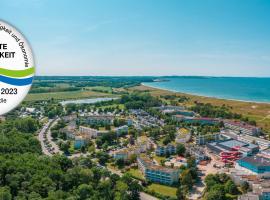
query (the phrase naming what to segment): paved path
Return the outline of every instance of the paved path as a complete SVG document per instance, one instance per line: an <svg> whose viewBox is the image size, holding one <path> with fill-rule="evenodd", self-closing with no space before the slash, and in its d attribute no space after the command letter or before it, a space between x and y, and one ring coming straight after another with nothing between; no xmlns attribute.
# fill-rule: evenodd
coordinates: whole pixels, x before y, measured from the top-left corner
<svg viewBox="0 0 270 200"><path fill-rule="evenodd" d="M140 199L143 200L159 200L157 198L150 195L146 193L142 192L140 192Z"/></svg>

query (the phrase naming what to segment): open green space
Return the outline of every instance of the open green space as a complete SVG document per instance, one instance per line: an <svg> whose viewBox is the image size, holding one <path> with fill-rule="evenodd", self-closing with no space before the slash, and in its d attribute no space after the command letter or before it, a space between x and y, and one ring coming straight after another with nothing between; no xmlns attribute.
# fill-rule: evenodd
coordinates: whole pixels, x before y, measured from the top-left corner
<svg viewBox="0 0 270 200"><path fill-rule="evenodd" d="M177 188L169 186L157 184L155 183L152 184L147 187L149 188L147 189L152 190L156 192L157 193L168 196L175 197L176 197L176 194Z"/></svg>

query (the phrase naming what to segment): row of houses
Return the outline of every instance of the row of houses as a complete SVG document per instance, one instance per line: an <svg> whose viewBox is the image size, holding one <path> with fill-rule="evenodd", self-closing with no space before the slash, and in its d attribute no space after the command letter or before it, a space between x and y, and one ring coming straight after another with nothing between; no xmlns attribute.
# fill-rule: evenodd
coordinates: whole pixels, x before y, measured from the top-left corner
<svg viewBox="0 0 270 200"><path fill-rule="evenodd" d="M259 135L261 133L261 129L255 126L250 125L246 123L237 121L229 120L223 120L224 126L226 128L239 132L240 134L255 135Z"/></svg>
<svg viewBox="0 0 270 200"><path fill-rule="evenodd" d="M229 172L228 174L237 185L241 185L245 183L247 183L249 186L250 190L249 192L238 197L238 200L269 200L270 198L270 181L268 178L264 178L253 174L251 174L242 169L232 168Z"/></svg>

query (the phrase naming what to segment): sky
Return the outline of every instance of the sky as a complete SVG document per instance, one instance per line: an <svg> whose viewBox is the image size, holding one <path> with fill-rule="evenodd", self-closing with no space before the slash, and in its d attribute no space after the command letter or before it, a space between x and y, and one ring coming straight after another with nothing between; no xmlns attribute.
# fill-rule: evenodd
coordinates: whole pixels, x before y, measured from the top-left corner
<svg viewBox="0 0 270 200"><path fill-rule="evenodd" d="M0 19L10 22L20 30L30 42L35 55L37 75L102 75L107 76L112 75L139 76L150 75L175 75L220 76L237 76L270 77L270 0L264 0L75 0L0 0Z"/></svg>

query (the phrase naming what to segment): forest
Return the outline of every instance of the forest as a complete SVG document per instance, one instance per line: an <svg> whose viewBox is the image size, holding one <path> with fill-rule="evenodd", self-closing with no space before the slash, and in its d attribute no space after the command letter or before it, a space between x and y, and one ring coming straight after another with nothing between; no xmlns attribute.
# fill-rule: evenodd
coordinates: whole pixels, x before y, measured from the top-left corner
<svg viewBox="0 0 270 200"><path fill-rule="evenodd" d="M120 177L107 171L93 162L91 157L82 158L71 160L64 156L58 155L51 157L42 155L40 145L34 134L40 127L39 122L29 117L24 119L9 120L0 123L1 136L0 145L0 194L1 200L39 200L43 199L50 200L84 200L113 199L134 200L139 199L139 194L141 187L137 182L127 175Z"/></svg>

